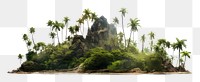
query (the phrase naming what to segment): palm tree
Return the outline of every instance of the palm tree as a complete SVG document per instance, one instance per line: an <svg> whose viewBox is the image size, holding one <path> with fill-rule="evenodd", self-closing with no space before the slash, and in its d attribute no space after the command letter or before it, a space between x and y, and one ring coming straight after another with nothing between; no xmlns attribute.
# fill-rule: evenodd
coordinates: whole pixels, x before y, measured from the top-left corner
<svg viewBox="0 0 200 82"><path fill-rule="evenodd" d="M179 53L179 64L178 64L180 67L180 51L184 48L182 47L186 47L185 41L187 41L185 39L181 40L180 41L177 37L176 40L177 40L176 45L176 49L178 49Z"/></svg>
<svg viewBox="0 0 200 82"><path fill-rule="evenodd" d="M33 35L35 32L35 28L31 27L30 30L29 30L32 35L32 41L35 46L35 44Z"/></svg>
<svg viewBox="0 0 200 82"><path fill-rule="evenodd" d="M91 11L88 9L86 9L82 12L84 13L84 17L87 21L88 27L88 31L89 29L89 21L91 18L90 13L91 15Z"/></svg>
<svg viewBox="0 0 200 82"><path fill-rule="evenodd" d="M145 39L146 39L145 35L144 33L141 37L142 45L142 51L143 53Z"/></svg>
<svg viewBox="0 0 200 82"><path fill-rule="evenodd" d="M95 12L91 13L91 21L94 21L98 18Z"/></svg>
<svg viewBox="0 0 200 82"><path fill-rule="evenodd" d="M24 55L20 54L18 56L19 61L20 59L20 65L23 57L23 56Z"/></svg>
<svg viewBox="0 0 200 82"><path fill-rule="evenodd" d="M126 40L124 28L123 21L123 17L125 17L125 15L127 12L126 8L120 8L122 9L118 12L121 12L122 22L122 27L124 35L125 45L125 49L126 47Z"/></svg>
<svg viewBox="0 0 200 82"><path fill-rule="evenodd" d="M153 44L153 40L155 37L154 31L153 33L152 31L148 34L150 37L151 42L150 45L150 50L152 51Z"/></svg>
<svg viewBox="0 0 200 82"><path fill-rule="evenodd" d="M138 31L138 28L136 27L140 26L138 22L140 21L136 18L134 19L130 19L130 23L128 23L128 26L131 27L130 36L128 44L128 48L131 40L131 35L133 31L133 42L134 40L134 32Z"/></svg>
<svg viewBox="0 0 200 82"><path fill-rule="evenodd" d="M77 25L75 25L74 28L74 30L77 36L77 32L78 32L80 27Z"/></svg>
<svg viewBox="0 0 200 82"><path fill-rule="evenodd" d="M184 67L185 69L186 57L190 58L190 56L191 52L185 51L183 51L182 53L181 51L182 57L185 57L183 68Z"/></svg>
<svg viewBox="0 0 200 82"><path fill-rule="evenodd" d="M60 23L57 22L59 21L55 21L54 25L53 26L53 30L54 28L57 33L57 37L59 45L60 43L59 38L58 31L60 31Z"/></svg>
<svg viewBox="0 0 200 82"><path fill-rule="evenodd" d="M72 26L71 26L68 28L70 33L73 35L74 35L75 31L74 27Z"/></svg>
<svg viewBox="0 0 200 82"><path fill-rule="evenodd" d="M39 49L40 49L41 52L44 50L46 46L44 42L38 42L37 44ZM41 50L40 48L41 46Z"/></svg>
<svg viewBox="0 0 200 82"><path fill-rule="evenodd" d="M83 22L85 21L81 18L80 17L77 21L80 28L81 28L81 24L85 23ZM81 31L82 35L84 32ZM84 27L83 28L84 30Z"/></svg>
<svg viewBox="0 0 200 82"><path fill-rule="evenodd" d="M67 35L68 30L67 32L68 28L68 22L70 21L69 17L64 17L64 20L63 20L65 24L66 28L66 34L65 38L67 39L68 36Z"/></svg>
<svg viewBox="0 0 200 82"><path fill-rule="evenodd" d="M50 26L50 33L52 30L53 21L49 20L47 23L47 26Z"/></svg>
<svg viewBox="0 0 200 82"><path fill-rule="evenodd" d="M119 21L117 17L115 17L114 19L113 17L113 22L115 25L119 24Z"/></svg>
<svg viewBox="0 0 200 82"><path fill-rule="evenodd" d="M56 43L54 41L54 39L56 34L53 32L52 32L48 35L50 35L50 39L51 37L53 42L52 44Z"/></svg>
<svg viewBox="0 0 200 82"><path fill-rule="evenodd" d="M118 34L119 38L119 43L122 44L123 39L123 35L125 35L121 32Z"/></svg>
<svg viewBox="0 0 200 82"><path fill-rule="evenodd" d="M61 33L62 31L61 36L62 42L63 40L63 32L65 25L63 23L59 23L59 25L62 30Z"/></svg>
<svg viewBox="0 0 200 82"><path fill-rule="evenodd" d="M27 44L28 38L27 34L23 34L23 39L25 42ZM28 51L29 50L28 45L27 46Z"/></svg>
<svg viewBox="0 0 200 82"><path fill-rule="evenodd" d="M32 43L29 39L27 42L28 49L29 47L28 51L32 50L30 48L30 47Z"/></svg>

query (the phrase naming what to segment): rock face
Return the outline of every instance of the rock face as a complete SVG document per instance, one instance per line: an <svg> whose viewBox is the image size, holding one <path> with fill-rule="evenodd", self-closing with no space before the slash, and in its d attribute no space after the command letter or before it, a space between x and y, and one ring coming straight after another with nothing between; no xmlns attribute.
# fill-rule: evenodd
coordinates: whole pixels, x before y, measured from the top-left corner
<svg viewBox="0 0 200 82"><path fill-rule="evenodd" d="M86 36L86 39L84 39L82 35L75 35L72 41L72 44L70 48L72 50L73 50L75 51L71 53L74 54L78 57L82 56L84 52L88 50L89 49L96 47L103 47L109 50L113 47L106 44L107 42L112 40L112 38L113 38L117 35L117 31L115 26L112 24L108 24L107 19L103 16L102 16L96 20L93 24L89 30L88 28L88 32Z"/></svg>
<svg viewBox="0 0 200 82"><path fill-rule="evenodd" d="M89 48L92 48L97 46L102 47L104 47L106 43L109 39L114 38L115 35L117 35L117 31L115 26L112 24L108 24L107 19L103 16L102 16L96 20L93 24L91 28L91 29L88 30L88 34L86 36L86 41Z"/></svg>

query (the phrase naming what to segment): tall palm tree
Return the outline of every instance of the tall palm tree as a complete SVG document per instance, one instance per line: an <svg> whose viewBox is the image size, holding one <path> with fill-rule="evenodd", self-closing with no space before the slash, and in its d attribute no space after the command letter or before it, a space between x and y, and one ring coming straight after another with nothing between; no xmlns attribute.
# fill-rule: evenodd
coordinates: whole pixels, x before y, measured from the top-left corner
<svg viewBox="0 0 200 82"><path fill-rule="evenodd" d="M146 38L144 33L141 37L142 45L142 53L144 49L144 43Z"/></svg>
<svg viewBox="0 0 200 82"><path fill-rule="evenodd" d="M126 40L124 28L123 19L125 16L125 15L127 12L126 8L121 8L121 10L119 12L121 13L122 21L122 27L124 35L125 45L125 49L126 47Z"/></svg>
<svg viewBox="0 0 200 82"><path fill-rule="evenodd" d="M61 39L63 42L63 32L65 25L63 23L59 23L60 28L62 29L61 34Z"/></svg>
<svg viewBox="0 0 200 82"><path fill-rule="evenodd" d="M20 59L20 65L23 57L23 56L24 55L20 54L18 56L19 61Z"/></svg>
<svg viewBox="0 0 200 82"><path fill-rule="evenodd" d="M186 57L190 58L190 56L191 52L185 51L183 51L182 53L181 51L182 57L185 57L183 68L184 67L185 69Z"/></svg>
<svg viewBox="0 0 200 82"><path fill-rule="evenodd" d="M151 40L150 45L150 49L152 52L153 44L153 40L155 37L154 31L153 33L152 30L148 35L150 36L150 40Z"/></svg>
<svg viewBox="0 0 200 82"><path fill-rule="evenodd" d="M165 48L166 46L166 41L167 43L166 39L159 39L157 43L157 45L162 47Z"/></svg>
<svg viewBox="0 0 200 82"><path fill-rule="evenodd" d="M50 39L51 37L53 42L52 44L56 43L54 41L54 39L56 34L53 32L52 32L48 35L50 35Z"/></svg>
<svg viewBox="0 0 200 82"><path fill-rule="evenodd" d="M119 23L119 21L117 17L113 18L113 21L114 25L120 24Z"/></svg>
<svg viewBox="0 0 200 82"><path fill-rule="evenodd" d="M77 21L80 28L81 28L81 24L85 23L83 22L85 21L81 18L80 17ZM83 35L85 35L82 33L85 33L80 30ZM83 26L83 28L84 28L84 27Z"/></svg>
<svg viewBox="0 0 200 82"><path fill-rule="evenodd" d="M94 21L98 18L95 12L91 13L91 21Z"/></svg>
<svg viewBox="0 0 200 82"><path fill-rule="evenodd" d="M55 22L52 29L54 30L54 28L57 34L58 43L60 44L59 38L58 31L60 31L60 23L57 22L59 21L55 21Z"/></svg>
<svg viewBox="0 0 200 82"><path fill-rule="evenodd" d="M185 41L188 41L184 39L182 40L178 40L180 39L176 38L177 42L176 43L176 49L178 49L179 53L179 64L178 64L180 67L180 52L183 48L183 47L187 48L186 47Z"/></svg>
<svg viewBox="0 0 200 82"><path fill-rule="evenodd" d="M27 34L23 34L23 39L27 45L28 38ZM29 50L28 44L27 46L27 50Z"/></svg>
<svg viewBox="0 0 200 82"><path fill-rule="evenodd" d="M91 18L90 13L91 15L91 11L88 9L86 9L83 11L85 20L87 20L88 28L89 30L89 21Z"/></svg>
<svg viewBox="0 0 200 82"><path fill-rule="evenodd" d="M35 32L35 28L31 27L29 31L32 35L32 41L35 46L35 43L33 35Z"/></svg>
<svg viewBox="0 0 200 82"><path fill-rule="evenodd" d="M52 27L54 22L50 20L47 22L47 26L50 26L50 33L52 31Z"/></svg>
<svg viewBox="0 0 200 82"><path fill-rule="evenodd" d="M129 42L128 43L128 48L131 40L132 31L133 33L133 42L134 40L134 32L138 31L138 27L140 26L138 22L140 21L136 18L134 19L130 19L130 23L128 23L128 26L131 27L130 34Z"/></svg>
<svg viewBox="0 0 200 82"><path fill-rule="evenodd" d="M66 28L66 34L65 38L67 39L68 36L67 35L68 30L67 32L68 28L68 22L70 21L69 17L64 17L64 20L63 20L65 24Z"/></svg>

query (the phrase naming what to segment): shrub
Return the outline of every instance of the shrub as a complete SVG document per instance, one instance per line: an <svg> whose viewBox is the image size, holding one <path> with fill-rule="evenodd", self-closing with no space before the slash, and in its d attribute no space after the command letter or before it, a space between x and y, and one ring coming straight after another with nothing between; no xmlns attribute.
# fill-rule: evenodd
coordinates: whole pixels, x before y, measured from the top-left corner
<svg viewBox="0 0 200 82"><path fill-rule="evenodd" d="M26 55L26 57L27 61L31 61L33 58L33 57L37 55L37 53L33 51L29 51Z"/></svg>
<svg viewBox="0 0 200 82"><path fill-rule="evenodd" d="M154 53L149 55L148 55L145 60L145 64L146 68L145 66L146 71L163 71L164 70L164 66L162 65L163 63L161 62L163 62L161 57L160 56L160 55Z"/></svg>
<svg viewBox="0 0 200 82"><path fill-rule="evenodd" d="M107 51L101 48L96 48L89 50L89 52L85 55L89 56L83 63L82 69L85 70L94 70L103 69L107 68L108 65L111 64L112 60L113 62L113 55Z"/></svg>
<svg viewBox="0 0 200 82"><path fill-rule="evenodd" d="M45 69L45 65L43 64L39 64L35 62L31 61L27 61L25 62L21 65L20 70L27 72L31 72L40 70L44 70Z"/></svg>

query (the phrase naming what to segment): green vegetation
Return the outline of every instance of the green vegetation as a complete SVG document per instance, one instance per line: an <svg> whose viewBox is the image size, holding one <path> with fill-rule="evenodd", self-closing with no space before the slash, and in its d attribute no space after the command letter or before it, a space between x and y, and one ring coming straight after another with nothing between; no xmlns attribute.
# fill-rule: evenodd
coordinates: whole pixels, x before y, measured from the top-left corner
<svg viewBox="0 0 200 82"><path fill-rule="evenodd" d="M32 72L36 71L49 70L60 70L64 69L73 70L78 70L82 72L86 72L89 70L107 70L110 72L128 72L133 69L137 68L143 71L150 72L175 72L180 71L179 69L180 67L182 71L185 67L186 57L190 58L191 52L185 51L181 51L186 47L185 40L186 39L180 40L176 38L177 42L174 42L173 44L165 39L159 39L156 43L152 42L156 35L152 31L148 33L150 41L150 47L145 47L145 43L148 38L143 34L140 39L142 46L142 50L140 51L137 46L137 44L134 39L134 33L138 31L138 27L141 27L137 18L131 18L128 24L130 28L130 35L128 40L126 41L124 29L124 23L123 23L125 15L127 11L124 7L119 12L121 13L122 21L122 26L123 32L118 32L119 34L113 30L119 23L117 16L113 20L114 25L110 24L107 24L107 19L102 17L98 17L95 12L91 12L88 8L83 11L84 14L77 21L78 24L69 26L68 22L70 21L70 17L64 17L63 22L53 21L49 20L46 25L50 27L49 35L52 40L52 43L46 44L43 42L35 42L33 36L35 32L35 28L31 27L30 29L30 33L32 36L32 42L31 41L27 35L28 34L23 34L23 39L26 44L28 51L25 55L26 61L22 63L21 68L20 66L19 71ZM179 63L178 67L173 66L171 62L175 59L169 56L166 50L167 49L179 50L179 57L178 59ZM82 35L78 35L79 30L83 35L84 31L84 23L86 20L88 27L88 33L85 40ZM184 65L180 65L181 60L180 53L184 59ZM63 41L63 36L64 26L66 30L65 38ZM20 60L20 65L23 55L19 53L18 57ZM55 38L57 38L58 45L55 42ZM93 22L92 26L89 25L89 22ZM60 42L59 32L62 37ZM133 40L130 39L133 32ZM68 31L72 34L68 36ZM81 29L81 24L83 26ZM32 43L35 44L32 46ZM128 44L125 43L128 42Z"/></svg>

